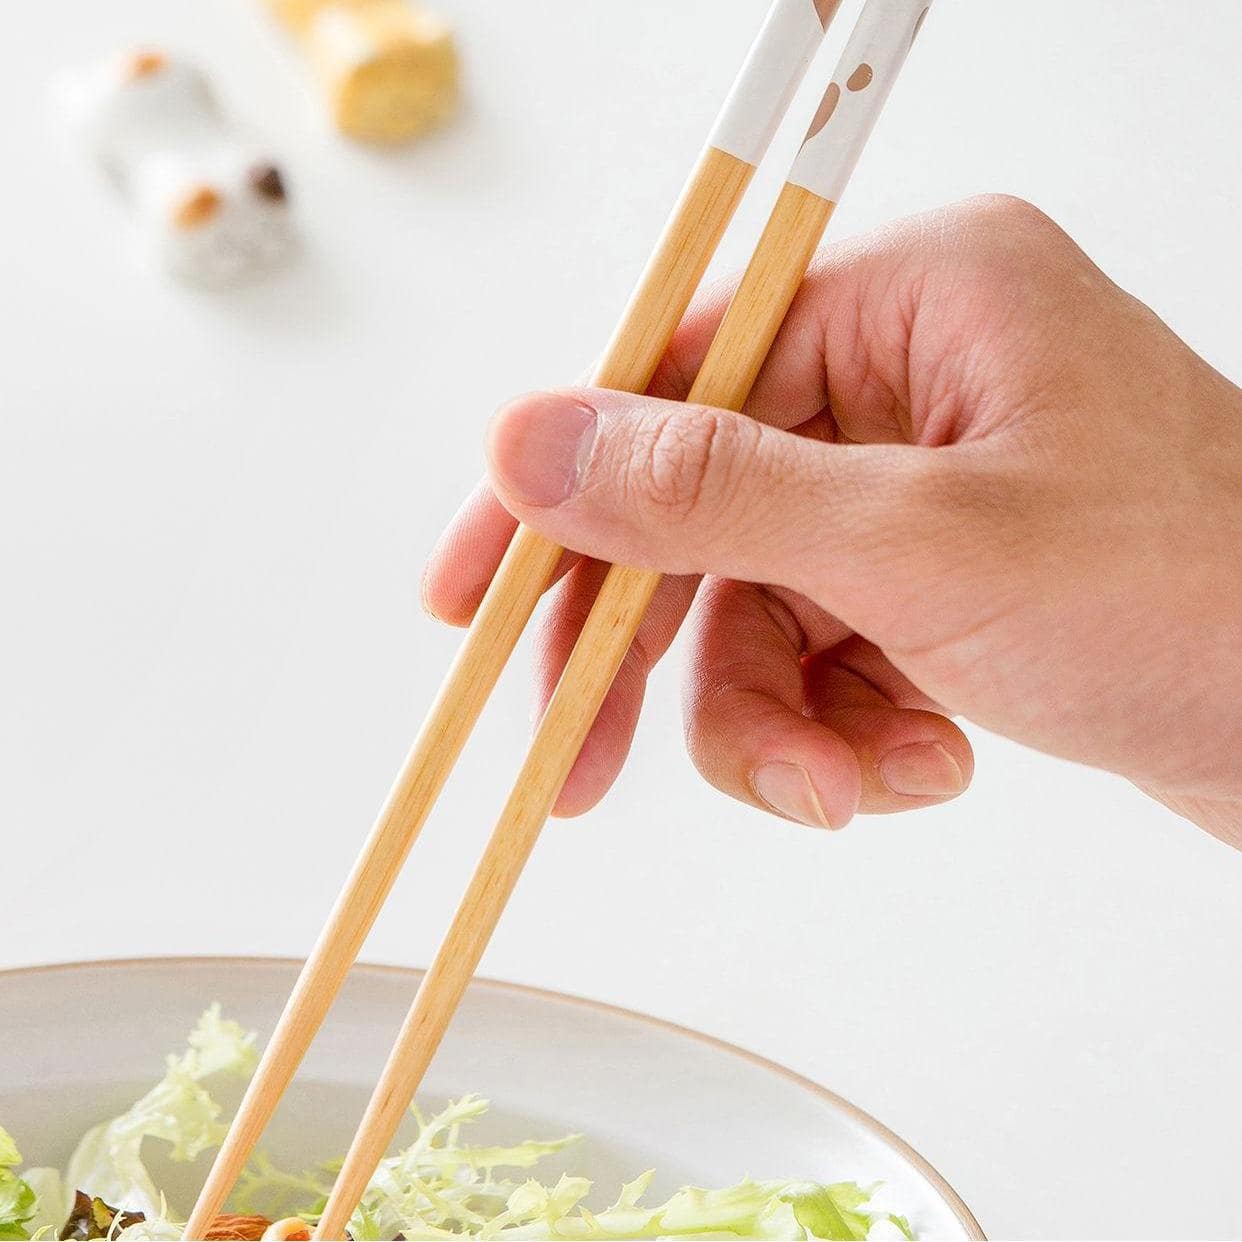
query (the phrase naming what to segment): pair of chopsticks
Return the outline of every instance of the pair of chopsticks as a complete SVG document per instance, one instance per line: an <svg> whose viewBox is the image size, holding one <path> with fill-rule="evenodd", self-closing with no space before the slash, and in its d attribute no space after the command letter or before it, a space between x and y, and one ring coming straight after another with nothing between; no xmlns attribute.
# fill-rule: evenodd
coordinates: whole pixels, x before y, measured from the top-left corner
<svg viewBox="0 0 1242 1242"><path fill-rule="evenodd" d="M187 1223L185 1238L201 1239L222 1207L347 976L418 834L564 551L526 527L519 527L461 648L296 985ZM335 1183L315 1234L316 1239L339 1239L423 1078L659 584L656 572L616 566L610 570L559 681L480 863L410 1009ZM867 0L755 250L687 399L735 411L742 408L927 10L931 0ZM590 384L641 394L650 380L839 5L839 0L776 0Z"/></svg>

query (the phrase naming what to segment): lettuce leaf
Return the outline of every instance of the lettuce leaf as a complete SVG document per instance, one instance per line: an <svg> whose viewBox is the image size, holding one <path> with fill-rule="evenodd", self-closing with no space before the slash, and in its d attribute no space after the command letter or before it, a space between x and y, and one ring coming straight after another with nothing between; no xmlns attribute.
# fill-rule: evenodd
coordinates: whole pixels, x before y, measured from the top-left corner
<svg viewBox="0 0 1242 1242"><path fill-rule="evenodd" d="M871 1192L853 1183L822 1184L785 1181L747 1181L725 1189L684 1188L660 1205L642 1206L654 1175L650 1171L623 1186L615 1204L596 1212L583 1205L593 1186L587 1178L563 1176L552 1185L513 1176L577 1141L575 1135L556 1140L531 1140L509 1146L472 1145L462 1141L462 1130L486 1114L487 1101L469 1095L427 1120L414 1110L420 1133L410 1146L381 1162L347 1228L355 1242L381 1242L399 1235L409 1240L470 1237L485 1239L618 1239L731 1237L765 1239L831 1239L835 1242L859 1242L883 1221L892 1236L913 1237L904 1219L868 1210ZM331 1188L334 1165L301 1174L285 1174L260 1155L244 1174L236 1209L273 1216L291 1211L300 1202L304 1218L315 1221Z"/></svg>
<svg viewBox="0 0 1242 1242"><path fill-rule="evenodd" d="M64 1178L67 1187L101 1199L121 1210L158 1218L164 1216L162 1198L141 1158L143 1140L156 1137L171 1145L170 1158L187 1162L221 1141L226 1128L219 1120L220 1108L202 1085L202 1080L221 1073L248 1075L255 1063L254 1039L236 1023L222 1019L218 1004L205 1011L190 1037L188 1049L181 1056L169 1055L163 1079L124 1113L87 1131L70 1159Z"/></svg>
<svg viewBox="0 0 1242 1242"><path fill-rule="evenodd" d="M7 1131L0 1127L0 1240L7 1242L20 1242L31 1237L25 1226L33 1219L37 1209L37 1197L32 1187L14 1171L22 1159L14 1141Z"/></svg>
<svg viewBox="0 0 1242 1242"><path fill-rule="evenodd" d="M810 1237L849 1241L865 1239L876 1221L886 1221L907 1239L912 1240L914 1236L905 1218L889 1213L872 1213L865 1211L871 1193L854 1183L838 1183L827 1185L812 1185L787 1190L782 1197L792 1206L795 1218Z"/></svg>
<svg viewBox="0 0 1242 1242"><path fill-rule="evenodd" d="M713 1190L686 1187L658 1206L643 1208L640 1202L651 1180L650 1172L625 1187L618 1202L603 1212L593 1213L580 1205L591 1185L584 1179L564 1178L550 1191L534 1182L528 1182L509 1200L506 1212L496 1218L481 1232L480 1237L506 1239L628 1239L731 1236L758 1239L814 1239L864 1240L876 1221L897 1219L865 1211L870 1194L852 1182L823 1185L778 1181L746 1181L729 1188Z"/></svg>
<svg viewBox="0 0 1242 1242"><path fill-rule="evenodd" d="M21 1175L36 1195L36 1212L25 1225L32 1239L56 1238L65 1222L69 1211L69 1197L65 1190L59 1170L45 1167L32 1167L24 1170Z"/></svg>
<svg viewBox="0 0 1242 1242"><path fill-rule="evenodd" d="M141 1213L121 1212L97 1197L92 1198L81 1191L77 1191L65 1224L59 1235L61 1242L91 1242L91 1240L112 1238L126 1228L144 1222L146 1217Z"/></svg>

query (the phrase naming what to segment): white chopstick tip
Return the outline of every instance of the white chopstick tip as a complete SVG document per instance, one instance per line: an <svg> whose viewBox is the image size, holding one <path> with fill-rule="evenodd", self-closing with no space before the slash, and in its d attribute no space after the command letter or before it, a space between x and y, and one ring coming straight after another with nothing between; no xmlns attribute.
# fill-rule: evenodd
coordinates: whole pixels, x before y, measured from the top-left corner
<svg viewBox="0 0 1242 1242"><path fill-rule="evenodd" d="M787 181L829 201L838 202L930 8L929 0L867 0L813 119Z"/></svg>
<svg viewBox="0 0 1242 1242"><path fill-rule="evenodd" d="M756 167L761 162L839 7L841 0L775 0L708 138L708 144Z"/></svg>

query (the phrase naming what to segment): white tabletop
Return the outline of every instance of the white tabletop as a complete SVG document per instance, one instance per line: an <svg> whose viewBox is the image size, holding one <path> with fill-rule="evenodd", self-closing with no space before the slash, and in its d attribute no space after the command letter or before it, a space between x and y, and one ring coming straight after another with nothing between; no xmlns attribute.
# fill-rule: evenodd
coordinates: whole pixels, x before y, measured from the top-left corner
<svg viewBox="0 0 1242 1242"><path fill-rule="evenodd" d="M0 526L4 531L4 642L0 654L0 815L4 853L0 964L147 953L305 953L458 640L418 610L418 569L440 526L480 469L480 431L491 409L514 391L574 379L602 345L762 11L758 0L453 1L469 72L466 114L425 144L388 156L348 147L330 135L297 58L255 3L74 2L25 6L0 45L0 166L6 168L0 265ZM994 1237L1232 1237L1242 1231L1238 1115L1242 1094L1242 859L1113 778L1042 757L979 732L976 785L959 803L902 818L868 819L833 837L792 828L725 800L695 778L681 746L674 671L657 675L632 762L615 792L588 818L548 829L484 965L487 973L604 998L696 1026L786 1062L872 1110L941 1167ZM1008 190L1034 199L1216 366L1242 376L1237 229L1242 200L1236 55L1242 12L1234 1L1048 0L1039 5L941 0L832 227L837 237L976 190ZM52 72L136 39L185 48L216 73L225 101L268 137L288 167L305 248L285 275L236 294L189 294L142 269L123 206L46 123L45 83ZM527 658L517 659L368 945L369 958L417 964L428 959L500 804L527 735ZM771 198L769 176L725 253L735 266Z"/></svg>

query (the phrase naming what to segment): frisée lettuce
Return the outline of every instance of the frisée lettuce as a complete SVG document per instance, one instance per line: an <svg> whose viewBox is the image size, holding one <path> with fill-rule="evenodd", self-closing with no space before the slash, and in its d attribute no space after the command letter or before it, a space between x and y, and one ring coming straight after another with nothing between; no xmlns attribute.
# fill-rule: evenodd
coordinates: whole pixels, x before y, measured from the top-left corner
<svg viewBox="0 0 1242 1242"><path fill-rule="evenodd" d="M471 1143L468 1129L488 1112L487 1100L467 1095L429 1118L412 1109L419 1131L412 1144L382 1160L348 1226L349 1237L358 1242L403 1238L562 1239L728 1238L850 1240L915 1237L904 1218L871 1208L871 1191L851 1182L746 1181L724 1189L683 1188L662 1203L646 1204L653 1176L650 1170L623 1186L611 1206L593 1210L586 1205L593 1186L588 1178L564 1175L547 1184L534 1171L547 1158L571 1148L578 1136L501 1145ZM181 1239L185 1205L168 1205L143 1161L142 1145L149 1139L163 1142L173 1160L191 1161L220 1142L226 1129L206 1081L217 1076L250 1074L255 1061L254 1040L213 1006L199 1019L184 1053L168 1057L163 1078L127 1111L86 1131L63 1173L46 1167L17 1172L21 1159L13 1140L0 1128L0 1239L111 1238L134 1242ZM322 1210L340 1162L296 1172L280 1169L267 1155L258 1154L241 1178L218 1237L262 1239L268 1227L286 1238L291 1217L313 1226Z"/></svg>
<svg viewBox="0 0 1242 1242"><path fill-rule="evenodd" d="M29 1183L14 1172L14 1168L21 1163L21 1156L12 1137L0 1126L0 1240L24 1240L30 1236L25 1227L34 1216L37 1208L37 1195Z"/></svg>
<svg viewBox="0 0 1242 1242"><path fill-rule="evenodd" d="M163 1140L171 1145L170 1157L176 1161L190 1161L222 1140L227 1127L219 1120L221 1110L203 1086L203 1079L222 1074L248 1076L257 1060L253 1040L237 1023L222 1019L218 1004L208 1009L190 1035L186 1052L168 1057L163 1079L123 1115L89 1129L72 1155L64 1177L68 1191L81 1190L125 1210L150 1216L160 1213L161 1196L142 1161L140 1148L147 1137Z"/></svg>

